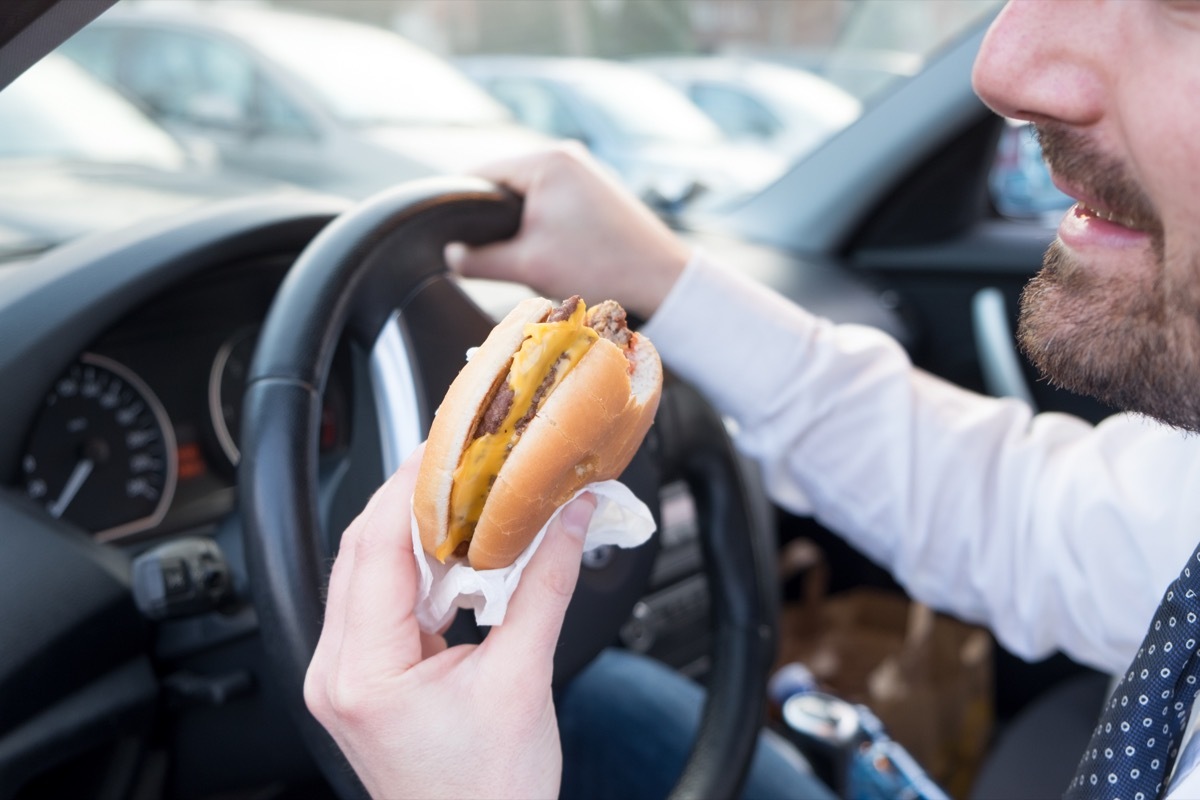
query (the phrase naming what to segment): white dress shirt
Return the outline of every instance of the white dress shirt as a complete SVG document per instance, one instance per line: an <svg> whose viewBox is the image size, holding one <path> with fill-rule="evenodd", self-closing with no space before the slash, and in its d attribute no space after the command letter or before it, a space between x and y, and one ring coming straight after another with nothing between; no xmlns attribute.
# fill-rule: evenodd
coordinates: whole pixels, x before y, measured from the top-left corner
<svg viewBox="0 0 1200 800"><path fill-rule="evenodd" d="M717 266L699 252L643 332L653 341L668 366L697 387L736 424L738 445L759 462L774 501L793 512L812 515L890 571L914 598L966 620L986 625L1010 651L1034 660L1060 649L1078 661L1115 675L1127 668L1166 589L1200 540L1200 439L1136 416L1120 413L1096 425L1060 412L1034 415L1023 402L970 393L913 366L901 346L876 329L821 320L749 279ZM1173 798L1200 797L1199 745L1184 748L1170 791Z"/></svg>

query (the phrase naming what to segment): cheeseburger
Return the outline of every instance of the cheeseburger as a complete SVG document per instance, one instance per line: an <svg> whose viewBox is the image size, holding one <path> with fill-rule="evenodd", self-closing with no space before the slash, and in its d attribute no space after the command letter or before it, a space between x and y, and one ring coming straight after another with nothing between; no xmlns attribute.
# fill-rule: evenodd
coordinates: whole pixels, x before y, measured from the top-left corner
<svg viewBox="0 0 1200 800"><path fill-rule="evenodd" d="M617 477L630 462L652 422L661 394L662 372L658 354L649 340L627 327L625 311L611 299L590 308L576 295L557 306L542 297L523 301L497 325L455 379L436 414L418 476L412 505L424 550L441 561L462 559L478 570L510 566L560 505L586 484Z"/></svg>

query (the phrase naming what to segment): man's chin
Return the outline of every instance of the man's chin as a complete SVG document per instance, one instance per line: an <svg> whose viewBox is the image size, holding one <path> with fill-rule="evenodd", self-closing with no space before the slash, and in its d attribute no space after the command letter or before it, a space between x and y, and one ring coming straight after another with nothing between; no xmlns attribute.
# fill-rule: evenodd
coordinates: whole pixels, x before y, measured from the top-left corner
<svg viewBox="0 0 1200 800"><path fill-rule="evenodd" d="M1057 241L1046 253L1043 269L1028 284L1021 299L1018 339L1023 352L1051 384L1079 394L1091 396L1117 409L1141 413L1172 426L1200 432L1200 360L1186 355L1200 352L1200 314L1186 314L1182 309L1166 308L1166 293L1157 285L1140 285L1135 270L1101 283Z"/></svg>

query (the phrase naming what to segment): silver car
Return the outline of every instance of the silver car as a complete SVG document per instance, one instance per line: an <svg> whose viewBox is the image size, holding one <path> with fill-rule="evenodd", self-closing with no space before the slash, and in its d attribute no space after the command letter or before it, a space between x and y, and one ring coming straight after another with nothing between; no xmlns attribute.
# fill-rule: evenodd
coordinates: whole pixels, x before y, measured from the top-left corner
<svg viewBox="0 0 1200 800"><path fill-rule="evenodd" d="M185 139L211 141L229 167L357 199L402 180L437 174L465 172L479 164L546 146L549 139L516 123L509 112L441 58L384 29L344 20L256 7L160 3L114 8L66 43L61 51L138 101L154 118Z"/></svg>

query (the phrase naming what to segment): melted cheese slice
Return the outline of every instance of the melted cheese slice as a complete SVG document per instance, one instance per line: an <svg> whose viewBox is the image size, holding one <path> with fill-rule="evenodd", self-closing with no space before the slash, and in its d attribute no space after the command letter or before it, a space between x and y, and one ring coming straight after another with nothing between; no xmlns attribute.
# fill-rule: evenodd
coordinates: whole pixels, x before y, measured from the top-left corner
<svg viewBox="0 0 1200 800"><path fill-rule="evenodd" d="M450 521L447 537L437 548L435 555L442 563L465 541L471 537L496 476L519 436L515 426L531 410L536 392L557 363L558 367L552 384L542 397L542 403L598 338L598 333L585 325L586 305L581 301L569 318L560 322L526 324L526 337L513 359L507 380L514 396L507 415L495 434L485 434L468 445L455 472L450 501Z"/></svg>

